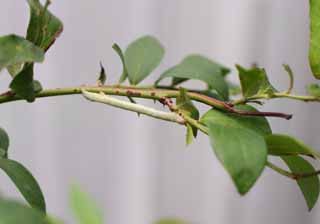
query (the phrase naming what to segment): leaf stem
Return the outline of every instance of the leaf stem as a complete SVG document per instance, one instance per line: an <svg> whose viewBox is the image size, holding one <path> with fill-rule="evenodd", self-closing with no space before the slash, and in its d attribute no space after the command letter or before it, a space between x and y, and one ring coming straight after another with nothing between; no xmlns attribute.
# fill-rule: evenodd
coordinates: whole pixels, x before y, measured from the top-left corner
<svg viewBox="0 0 320 224"><path fill-rule="evenodd" d="M310 177L315 176L320 174L320 170L314 172L308 173L292 173L285 170L268 161L266 165L273 170L284 176L288 177L294 180L298 180L298 179Z"/></svg>

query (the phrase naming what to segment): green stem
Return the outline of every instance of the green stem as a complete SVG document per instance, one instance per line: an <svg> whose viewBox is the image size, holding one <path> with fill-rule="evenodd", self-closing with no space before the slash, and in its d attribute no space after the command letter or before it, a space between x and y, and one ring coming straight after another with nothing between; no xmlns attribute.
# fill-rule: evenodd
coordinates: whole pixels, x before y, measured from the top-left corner
<svg viewBox="0 0 320 224"><path fill-rule="evenodd" d="M278 98L284 98L302 101L307 102L320 102L320 98L319 97L311 96L298 95L290 94L286 92L280 92L278 93L273 93L272 95L266 94L262 94L256 95L251 97L238 99L231 102L232 105L244 104L251 101L258 100L266 100Z"/></svg>
<svg viewBox="0 0 320 224"><path fill-rule="evenodd" d="M267 166L273 170L284 176L291 178L291 179L295 179L295 176L291 173L283 169L268 161L267 162L266 166Z"/></svg>
<svg viewBox="0 0 320 224"><path fill-rule="evenodd" d="M152 87L138 87L115 85L108 85L104 86L83 86L67 88L48 89L36 94L36 98L40 98L56 96L68 95L81 94L81 91L84 90L91 92L98 93L102 92L109 95L113 95L142 98L149 99L160 100L164 98L174 98L178 97L181 93L177 90L165 89L159 89ZM212 107L223 110L228 112L246 116L263 116L278 117L287 119L291 119L291 115L281 113L271 112L257 112L241 111L234 108L229 103L221 101L199 93L195 92L188 92L188 96L193 100L200 102ZM0 104L20 100L24 100L10 91L1 95L0 96Z"/></svg>
<svg viewBox="0 0 320 224"><path fill-rule="evenodd" d="M208 135L209 132L207 127L201 124L199 121L192 118L188 116L183 116L183 117L187 123L188 123L201 131L205 134Z"/></svg>
<svg viewBox="0 0 320 224"><path fill-rule="evenodd" d="M125 101L114 98L103 93L97 94L99 93L93 93L83 90L82 93L85 98L91 101L96 102L102 103L115 107L135 112L159 119L167 121L174 122L181 124L185 124L185 120L180 116L177 114L173 112L165 112L157 110L138 104Z"/></svg>
<svg viewBox="0 0 320 224"><path fill-rule="evenodd" d="M308 173L292 173L285 170L268 161L267 160L267 164L266 164L268 167L282 175L290 178L296 180L303 178L305 178L315 176L320 174L320 170L314 172Z"/></svg>

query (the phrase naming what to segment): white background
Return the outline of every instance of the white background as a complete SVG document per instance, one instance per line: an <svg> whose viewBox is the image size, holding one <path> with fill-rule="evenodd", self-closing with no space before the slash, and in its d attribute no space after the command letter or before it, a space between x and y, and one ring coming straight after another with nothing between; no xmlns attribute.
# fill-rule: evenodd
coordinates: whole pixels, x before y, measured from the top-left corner
<svg viewBox="0 0 320 224"><path fill-rule="evenodd" d="M196 224L267 223L320 223L320 204L309 214L302 196L294 182L284 178L267 169L249 194L244 197L238 195L229 177L213 155L207 138L202 135L189 147L185 148L184 129L173 124L144 117L138 118L136 114L87 102L79 95L38 100L34 105L22 102L0 105L0 125L7 130L11 138L10 157L21 161L31 170L39 181L45 194L49 212L71 222L70 210L68 204L68 192L71 183L77 182L90 192L103 208L107 224L147 224L160 217L174 216L184 218ZM121 72L120 60L110 47L114 41L124 48L129 42L142 35L149 34L156 36L167 48L165 59L159 68L144 83L152 82L164 69L179 62L188 53L200 53L231 67L236 63L248 66L255 61L266 68L271 80L278 89L285 88L289 80L282 68L283 63L291 64L296 76L296 92L305 93L305 85L313 80L308 65L308 1L294 0L187 0L126 0L61 1L55 0L50 9L64 21L65 30L61 37L47 55L45 63L36 67L36 76L46 88L63 87L94 83L99 69L98 64L101 59L107 68L109 82L115 82ZM295 135L319 150L318 123L319 106L282 100L268 103L264 109L295 113L294 119L289 122L277 119L270 119L274 131ZM17 33L23 36L27 25L28 13L26 1L16 0L1 0L0 11L0 34ZM21 198L10 181L2 175L0 188L3 194ZM0 86L5 91L11 78L4 71L0 78ZM235 71L232 79L237 80Z"/></svg>

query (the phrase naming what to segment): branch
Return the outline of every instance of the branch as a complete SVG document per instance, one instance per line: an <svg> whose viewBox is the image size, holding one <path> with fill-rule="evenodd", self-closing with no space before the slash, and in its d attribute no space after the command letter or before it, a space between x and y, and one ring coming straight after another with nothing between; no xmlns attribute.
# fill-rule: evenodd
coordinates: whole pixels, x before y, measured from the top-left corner
<svg viewBox="0 0 320 224"><path fill-rule="evenodd" d="M115 107L135 112L159 119L174 122L181 124L185 124L186 123L184 119L180 116L177 114L173 112L166 112L160 111L141 105L117 99L109 96L103 93L97 94L98 93L93 93L83 90L82 93L85 98L91 101L106 104Z"/></svg>
<svg viewBox="0 0 320 224"><path fill-rule="evenodd" d="M42 98L47 97L67 95L82 94L82 89L89 92L98 93L102 92L109 95L114 95L132 97L142 98L149 99L160 100L164 98L177 98L180 94L178 90L164 89L159 89L152 87L140 87L130 86L108 85L105 86L83 86L67 88L48 89L36 94L36 98ZM232 104L218 100L202 94L195 92L187 92L188 96L193 100L197 101L212 107L223 110L227 112L247 116L256 116L277 117L281 118L290 119L293 115L280 113L270 112L257 112L241 111L234 108ZM20 100L24 100L10 91L0 95L0 104Z"/></svg>
<svg viewBox="0 0 320 224"><path fill-rule="evenodd" d="M231 105L245 104L245 103L257 100L267 100L279 98L284 98L302 101L305 102L320 102L320 98L319 97L311 96L298 95L292 94L285 92L278 92L280 93L266 94L262 94L256 95L251 97L238 99L231 102Z"/></svg>

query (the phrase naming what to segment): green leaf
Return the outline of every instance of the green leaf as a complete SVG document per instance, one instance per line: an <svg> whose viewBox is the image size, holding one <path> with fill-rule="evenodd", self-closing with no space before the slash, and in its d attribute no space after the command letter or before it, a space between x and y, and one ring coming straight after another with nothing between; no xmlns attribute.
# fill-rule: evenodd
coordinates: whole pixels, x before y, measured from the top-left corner
<svg viewBox="0 0 320 224"><path fill-rule="evenodd" d="M267 148L263 137L259 134L247 128L245 128L240 124L236 124L230 125L226 122L212 122L210 121L206 123L209 129L209 136L212 148L213 148L216 155L219 160L223 165L230 175L237 188L238 192L242 195L246 194L251 188L261 174L265 166L267 157Z"/></svg>
<svg viewBox="0 0 320 224"><path fill-rule="evenodd" d="M0 37L0 71L4 68L22 63L31 62L42 62L44 59L44 52L38 47L31 42L27 40L22 37L15 35L10 35L6 36Z"/></svg>
<svg viewBox="0 0 320 224"><path fill-rule="evenodd" d="M196 120L200 119L199 118L199 112L197 108L194 105L187 94L187 93L186 89L182 88L180 88L180 93L178 97L176 99L177 109L178 107L179 112ZM193 138L197 136L197 128L193 127L187 125L187 137L186 139L187 145L191 143ZM191 134L190 132L191 130Z"/></svg>
<svg viewBox="0 0 320 224"><path fill-rule="evenodd" d="M41 190L39 185L35 179L32 175L24 166L17 162L12 160L4 159L0 159L0 168L6 173L16 186L29 204L33 207L41 210L41 211L45 212L46 209L44 197Z"/></svg>
<svg viewBox="0 0 320 224"><path fill-rule="evenodd" d="M48 50L52 45L63 30L63 25L61 21L48 10L48 5L42 6L39 0L27 0L30 8L30 18L27 33L27 39L31 41L44 50Z"/></svg>
<svg viewBox="0 0 320 224"><path fill-rule="evenodd" d="M51 216L49 216L47 215L46 219L48 223L49 224L63 224L65 223L61 220L55 217Z"/></svg>
<svg viewBox="0 0 320 224"><path fill-rule="evenodd" d="M297 180L298 185L301 191L302 192L306 202L309 210L311 210L314 206L319 196L319 188L320 190L319 178L317 175L305 178L301 178ZM302 158L298 156L282 156L282 158L287 165L291 171L291 172L299 174L304 173L311 173L315 172L315 170L311 164L309 162Z"/></svg>
<svg viewBox="0 0 320 224"><path fill-rule="evenodd" d="M187 124L186 127L187 127L186 136L186 144L189 145L192 143L194 138L197 133L197 129L196 129L189 124Z"/></svg>
<svg viewBox="0 0 320 224"><path fill-rule="evenodd" d="M209 129L209 133L210 141L215 153L220 161L229 173L233 180L240 194L244 194L249 191L260 175L266 163L267 151L267 147L264 138L265 135L271 134L271 129L267 120L263 117L245 116L241 116L212 109L204 114L200 121L206 125ZM235 107L237 109L247 111L257 111L254 107L247 105L240 105Z"/></svg>
<svg viewBox="0 0 320 224"><path fill-rule="evenodd" d="M320 31L319 27L320 23L320 1L318 0L309 0L310 6L310 12L309 10L310 16L310 42L309 57L309 61L311 68L313 74L315 78L320 79Z"/></svg>
<svg viewBox="0 0 320 224"><path fill-rule="evenodd" d="M270 84L267 75L264 69L256 68L246 69L240 66L241 65L236 65L236 67L239 73L239 77L241 85L242 93L245 98L260 94L271 94L278 91Z"/></svg>
<svg viewBox="0 0 320 224"><path fill-rule="evenodd" d="M27 64L21 72L14 77L10 84L10 88L19 96L24 99L25 99L29 102L33 102L35 99L35 88L33 76L34 76L33 71L33 64Z"/></svg>
<svg viewBox="0 0 320 224"><path fill-rule="evenodd" d="M173 80L175 85L180 83L189 79L193 79L200 80L204 82L208 85L209 89L215 89L220 96L224 99L228 99L228 86L224 78L224 76L230 71L224 67L219 64L214 62L207 58L199 55L190 55L184 59L181 63L169 69L164 73L161 76L156 82L157 85L162 79L169 77L180 78Z"/></svg>
<svg viewBox="0 0 320 224"><path fill-rule="evenodd" d="M27 0L30 8L30 18L27 33L26 39L32 42L39 47L45 51L47 51L62 31L63 27L62 22L56 17L48 11L48 4L42 6L39 0ZM12 68L9 70L11 73L20 72L17 74L11 74L15 77L10 84L10 88L18 95L29 102L33 102L35 99L35 90L33 81L33 64L25 64L22 70L16 68Z"/></svg>
<svg viewBox="0 0 320 224"><path fill-rule="evenodd" d="M187 223L179 219L163 219L159 220L156 222L154 223L157 224L187 224Z"/></svg>
<svg viewBox="0 0 320 224"><path fill-rule="evenodd" d="M318 84L312 83L314 84L310 84L307 89L309 94L315 97L320 97L320 86Z"/></svg>
<svg viewBox="0 0 320 224"><path fill-rule="evenodd" d="M3 224L48 224L48 223L44 214L35 209L28 207L17 202L10 201L4 200L0 200L0 223Z"/></svg>
<svg viewBox="0 0 320 224"><path fill-rule="evenodd" d="M283 67L284 69L287 73L289 77L290 82L289 87L287 91L287 93L290 93L292 91L294 84L294 75L292 70L290 66L286 64L283 64Z"/></svg>
<svg viewBox="0 0 320 224"><path fill-rule="evenodd" d="M102 213L93 200L88 194L83 191L82 191L80 187L76 185L74 185L71 190L70 197L70 202L74 213L80 222L80 224L102 224L103 222L103 218Z"/></svg>
<svg viewBox="0 0 320 224"><path fill-rule="evenodd" d="M149 75L160 63L164 55L164 49L158 40L153 37L149 36L145 36L138 39L129 45L125 52L124 56L125 66L127 70L129 80L131 84L135 85L139 83Z"/></svg>
<svg viewBox="0 0 320 224"><path fill-rule="evenodd" d="M267 144L269 154L278 156L281 155L295 155L299 154L306 155L313 155L314 150L305 145L304 143L290 136L279 134L274 134L270 135L264 136Z"/></svg>
<svg viewBox="0 0 320 224"><path fill-rule="evenodd" d="M0 149L4 152L0 153L2 154L1 157L6 158L8 157L9 140L9 137L5 130L0 127Z"/></svg>
<svg viewBox="0 0 320 224"><path fill-rule="evenodd" d="M241 127L250 129L259 134L263 136L268 135L272 133L270 126L266 118L265 117L249 116L243 116L226 112L219 111L219 110L212 109L203 115L200 121L205 124L209 122L221 124L228 124L228 126L232 126L236 127L241 126ZM257 111L255 108L249 105L239 105L234 107L236 109L244 111Z"/></svg>
<svg viewBox="0 0 320 224"><path fill-rule="evenodd" d="M36 93L37 93L41 92L43 89L42 84L39 82L41 81L35 80L33 81L34 91Z"/></svg>
<svg viewBox="0 0 320 224"><path fill-rule="evenodd" d="M120 84L124 82L127 78L128 77L128 73L125 65L125 61L123 53L120 47L120 46L115 43L114 43L112 47L116 52L119 56L121 60L123 66L123 70L119 80L118 83Z"/></svg>
<svg viewBox="0 0 320 224"><path fill-rule="evenodd" d="M229 95L236 96L234 95L238 95L242 93L241 87L238 85L234 84L230 82L226 83L228 84L229 91Z"/></svg>

